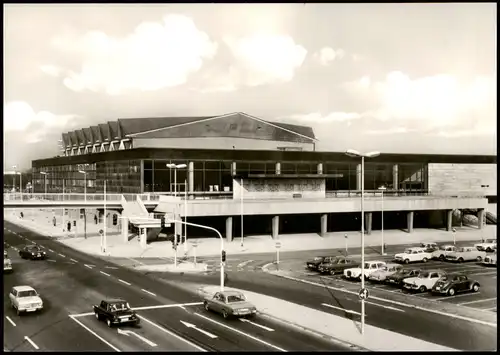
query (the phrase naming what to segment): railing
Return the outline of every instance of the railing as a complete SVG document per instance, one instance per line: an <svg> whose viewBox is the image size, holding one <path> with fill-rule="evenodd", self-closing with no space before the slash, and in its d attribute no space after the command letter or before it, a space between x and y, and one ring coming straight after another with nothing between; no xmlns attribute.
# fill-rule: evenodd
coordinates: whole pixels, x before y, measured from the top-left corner
<svg viewBox="0 0 500 355"><path fill-rule="evenodd" d="M383 193L384 197L391 197L414 196L429 196L431 195L428 190L384 190ZM326 191L326 198L346 198L361 197L361 190L338 190L336 191ZM382 190L363 190L364 197L382 197Z"/></svg>

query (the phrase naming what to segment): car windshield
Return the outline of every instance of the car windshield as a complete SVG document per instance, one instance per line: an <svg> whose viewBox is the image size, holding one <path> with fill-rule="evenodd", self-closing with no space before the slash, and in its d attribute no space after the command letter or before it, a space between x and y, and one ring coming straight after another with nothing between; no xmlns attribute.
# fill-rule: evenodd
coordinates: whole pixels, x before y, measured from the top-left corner
<svg viewBox="0 0 500 355"><path fill-rule="evenodd" d="M427 278L429 276L429 272L423 272L419 274L418 278Z"/></svg>
<svg viewBox="0 0 500 355"><path fill-rule="evenodd" d="M371 263L365 263L364 267L365 269L369 269L371 265L369 264Z"/></svg>
<svg viewBox="0 0 500 355"><path fill-rule="evenodd" d="M456 251L459 252L464 252L466 249L462 247L463 248L457 248Z"/></svg>
<svg viewBox="0 0 500 355"><path fill-rule="evenodd" d="M314 259L315 261L319 261L323 260L323 257L315 257Z"/></svg>
<svg viewBox="0 0 500 355"><path fill-rule="evenodd" d="M32 297L37 296L37 294L35 290L28 290L24 291L21 291L18 293L18 297L22 298L23 297Z"/></svg>
<svg viewBox="0 0 500 355"><path fill-rule="evenodd" d="M487 239L486 242L489 243L496 243L496 239Z"/></svg>
<svg viewBox="0 0 500 355"><path fill-rule="evenodd" d="M29 246L26 248L30 251L31 251L35 252L39 250L40 249L36 246Z"/></svg>
<svg viewBox="0 0 500 355"><path fill-rule="evenodd" d="M236 295L229 295L227 298L228 303L242 302L246 300L245 296L243 294L240 294Z"/></svg>
<svg viewBox="0 0 500 355"><path fill-rule="evenodd" d="M412 250L410 249L405 249L404 252L406 254L411 254Z"/></svg>
<svg viewBox="0 0 500 355"><path fill-rule="evenodd" d="M444 275L446 276L442 276L440 279L440 281L448 281L449 277L448 279L448 276Z"/></svg>
<svg viewBox="0 0 500 355"><path fill-rule="evenodd" d="M111 309L115 311L121 311L130 309L128 302L116 302L118 303L114 303L111 305Z"/></svg>

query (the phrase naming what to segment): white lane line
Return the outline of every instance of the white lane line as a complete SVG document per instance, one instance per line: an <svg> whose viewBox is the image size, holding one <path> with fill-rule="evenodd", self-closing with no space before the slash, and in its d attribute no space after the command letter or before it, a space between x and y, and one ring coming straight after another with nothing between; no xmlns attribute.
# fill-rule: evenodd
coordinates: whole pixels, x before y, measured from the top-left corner
<svg viewBox="0 0 500 355"><path fill-rule="evenodd" d="M111 275L102 271L100 271L100 273L106 275L107 276L111 276Z"/></svg>
<svg viewBox="0 0 500 355"><path fill-rule="evenodd" d="M253 325L261 328L270 332L274 332L275 330L269 327L256 323L253 322L247 319L243 318L238 318L241 322L248 323L249 323Z"/></svg>
<svg viewBox="0 0 500 355"><path fill-rule="evenodd" d="M110 269L117 270L119 269L116 267L109 266L105 266L106 269Z"/></svg>
<svg viewBox="0 0 500 355"><path fill-rule="evenodd" d="M146 318L142 316L138 316L144 321L145 321L151 325L175 338L176 338L186 343L196 349L202 352L208 352L205 349L174 333L170 331L163 327L162 327Z"/></svg>
<svg viewBox="0 0 500 355"><path fill-rule="evenodd" d="M494 298L485 299L472 301L461 303L457 304L459 305L464 305L476 303L492 301L492 300L496 300L497 299L496 297Z"/></svg>
<svg viewBox="0 0 500 355"><path fill-rule="evenodd" d="M460 294L452 296L444 296L436 300L439 301L440 301L452 299L460 297L464 297L468 296L477 295L481 293L479 292L475 293L472 293Z"/></svg>
<svg viewBox="0 0 500 355"><path fill-rule="evenodd" d="M436 310L397 301L384 299L380 297L375 296L371 296L370 298L376 300L389 303L400 306L405 307L436 314L452 318L459 319L492 327L497 328L497 324L495 323L484 321L477 319ZM325 288L358 296L358 292L348 290L344 288L335 287L297 278L292 276L282 275L278 275L280 277L315 286Z"/></svg>
<svg viewBox="0 0 500 355"><path fill-rule="evenodd" d="M372 302L368 301L365 300L365 303L375 306L377 306L392 310L401 312L405 312L404 310L397 308L389 306L387 306Z"/></svg>
<svg viewBox="0 0 500 355"><path fill-rule="evenodd" d="M252 260L249 260L245 261L237 265L237 268L241 268L254 261Z"/></svg>
<svg viewBox="0 0 500 355"><path fill-rule="evenodd" d="M496 311L497 307L493 307L491 308L483 309L481 310L490 311Z"/></svg>
<svg viewBox="0 0 500 355"><path fill-rule="evenodd" d="M224 324L202 315L198 313L194 313L194 315L198 316L206 320L216 324L225 328L233 331L239 334L254 340L282 352L286 352L288 351L281 348L267 342L248 334L234 328L228 326Z"/></svg>
<svg viewBox="0 0 500 355"><path fill-rule="evenodd" d="M50 252L54 252L52 249L48 248L48 249Z"/></svg>
<svg viewBox="0 0 500 355"><path fill-rule="evenodd" d="M28 341L36 350L39 350L39 348L28 336L24 336L24 339Z"/></svg>
<svg viewBox="0 0 500 355"><path fill-rule="evenodd" d="M51 259L47 259L48 262L56 262L56 260Z"/></svg>
<svg viewBox="0 0 500 355"><path fill-rule="evenodd" d="M74 259L70 258L70 260L76 263L78 263L78 261Z"/></svg>
<svg viewBox="0 0 500 355"><path fill-rule="evenodd" d="M64 258L67 256L64 255L59 253L57 254Z"/></svg>
<svg viewBox="0 0 500 355"><path fill-rule="evenodd" d="M149 294L153 296L155 296L157 295L147 290L143 289L140 290L142 291Z"/></svg>
<svg viewBox="0 0 500 355"><path fill-rule="evenodd" d="M361 316L361 313L355 311L349 310L339 307L328 304L323 303L320 305L327 307L341 311L346 313L355 314ZM366 314L365 315L366 317Z"/></svg>
<svg viewBox="0 0 500 355"><path fill-rule="evenodd" d="M118 279L118 281L125 284L129 286L132 284L130 283L129 283L121 279Z"/></svg>
<svg viewBox="0 0 500 355"><path fill-rule="evenodd" d="M202 303L204 302L194 302L192 303L176 304L160 305L154 306L150 306L138 307L132 309L136 311L155 309L169 308L176 307L195 306L204 304Z"/></svg>
<svg viewBox="0 0 500 355"><path fill-rule="evenodd" d="M92 269L92 267L86 264L84 264L84 266L90 269Z"/></svg>
<svg viewBox="0 0 500 355"><path fill-rule="evenodd" d="M42 245L37 245L41 248L44 249L46 248Z"/></svg>
<svg viewBox="0 0 500 355"><path fill-rule="evenodd" d="M5 318L15 327L17 325L9 318L11 317L6 316Z"/></svg>
<svg viewBox="0 0 500 355"><path fill-rule="evenodd" d="M122 351L107 341L85 325L74 317L73 315L68 316L80 325L85 329L95 336L104 343L117 352L121 352Z"/></svg>

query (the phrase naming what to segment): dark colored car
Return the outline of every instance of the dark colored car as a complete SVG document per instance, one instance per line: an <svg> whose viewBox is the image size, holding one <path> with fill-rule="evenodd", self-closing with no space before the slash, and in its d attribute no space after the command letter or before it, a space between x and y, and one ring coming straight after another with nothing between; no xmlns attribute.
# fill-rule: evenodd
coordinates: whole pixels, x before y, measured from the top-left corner
<svg viewBox="0 0 500 355"><path fill-rule="evenodd" d="M342 257L337 257L319 265L318 271L323 274L329 274L333 275L337 273L342 273L345 269L353 267L358 267L361 263L358 261L354 261L353 259Z"/></svg>
<svg viewBox="0 0 500 355"><path fill-rule="evenodd" d="M19 252L20 257L24 259L29 259L34 260L41 259L39 260L45 259L47 253L42 250L36 245L29 245L27 246L26 246L22 249Z"/></svg>
<svg viewBox="0 0 500 355"><path fill-rule="evenodd" d="M408 278L420 276L421 270L419 269L411 269L405 268L387 277L386 280L387 283L402 286L403 284L403 280Z"/></svg>
<svg viewBox="0 0 500 355"><path fill-rule="evenodd" d="M307 268L311 270L318 270L318 267L323 263L327 263L336 258L337 257L331 256L318 256L311 259L306 262L306 264Z"/></svg>
<svg viewBox="0 0 500 355"><path fill-rule="evenodd" d="M479 291L480 285L477 281L469 279L466 275L462 274L452 274L441 277L432 288L432 293L439 294L443 294L451 296L455 295L458 292L464 292L468 291L477 292Z"/></svg>
<svg viewBox="0 0 500 355"><path fill-rule="evenodd" d="M93 309L95 316L99 321L103 320L107 323L108 327L112 327L113 325L130 324L137 325L141 322L135 311L132 310L129 305L125 300L115 299L117 300L105 300L101 301L100 305L94 305Z"/></svg>

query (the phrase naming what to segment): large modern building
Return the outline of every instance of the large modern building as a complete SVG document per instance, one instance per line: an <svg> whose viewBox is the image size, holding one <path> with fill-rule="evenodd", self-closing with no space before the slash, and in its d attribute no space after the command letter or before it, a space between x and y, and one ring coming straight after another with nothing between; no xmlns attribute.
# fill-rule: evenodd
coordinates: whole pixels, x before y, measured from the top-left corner
<svg viewBox="0 0 500 355"><path fill-rule="evenodd" d="M34 192L73 192L102 193L105 180L108 193L131 194L150 193L171 194L174 190L188 195L187 216L226 230L226 234L238 230L239 218L233 218L243 213L245 217L245 232L250 234L325 231L359 229L361 177L360 159L349 157L343 152L316 151L317 141L312 128L303 126L268 121L243 113L233 113L220 116L196 117L166 117L121 119L62 134L63 156L32 161ZM496 156L472 155L386 154L382 151L380 156L365 161L364 186L366 192L367 230L379 228L382 206L380 186L384 186L385 228L403 228L411 231L414 226L450 226L451 211L457 209L473 209L482 212L490 199L496 199ZM184 169L170 169L167 164L186 164ZM241 199L245 202L242 212Z"/></svg>

